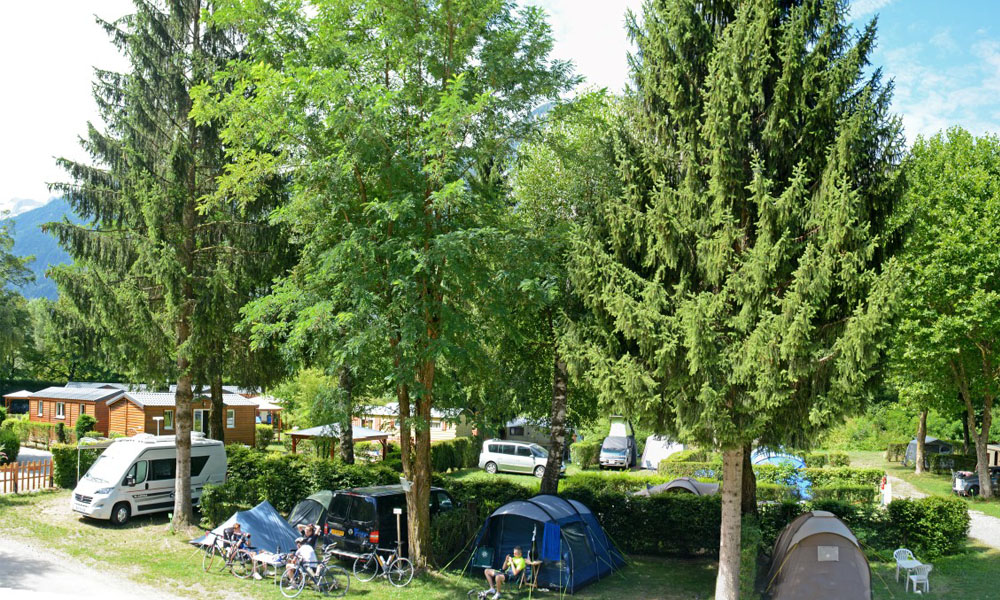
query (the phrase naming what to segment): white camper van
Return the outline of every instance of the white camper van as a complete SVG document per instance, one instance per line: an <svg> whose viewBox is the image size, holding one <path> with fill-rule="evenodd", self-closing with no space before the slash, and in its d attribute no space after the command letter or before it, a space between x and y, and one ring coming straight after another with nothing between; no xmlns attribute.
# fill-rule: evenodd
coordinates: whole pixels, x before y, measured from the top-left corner
<svg viewBox="0 0 1000 600"><path fill-rule="evenodd" d="M113 524L122 525L133 515L170 511L174 505L176 454L175 436L140 435L117 440L110 444L77 484L70 501L72 510L85 516L98 519L109 519ZM225 481L227 461L223 442L204 438L203 434L193 432L191 452L191 485L193 502L198 502L205 483L220 484Z"/></svg>

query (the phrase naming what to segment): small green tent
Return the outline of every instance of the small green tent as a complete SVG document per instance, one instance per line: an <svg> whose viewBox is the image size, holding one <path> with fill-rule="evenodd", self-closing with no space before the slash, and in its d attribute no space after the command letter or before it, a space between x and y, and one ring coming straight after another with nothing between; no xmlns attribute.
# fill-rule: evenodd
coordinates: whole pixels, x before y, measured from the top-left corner
<svg viewBox="0 0 1000 600"><path fill-rule="evenodd" d="M334 492L327 490L323 490L309 496L304 500L299 502L293 509L288 519L289 524L294 528L301 524L318 524L323 527L326 524L328 513L334 497Z"/></svg>

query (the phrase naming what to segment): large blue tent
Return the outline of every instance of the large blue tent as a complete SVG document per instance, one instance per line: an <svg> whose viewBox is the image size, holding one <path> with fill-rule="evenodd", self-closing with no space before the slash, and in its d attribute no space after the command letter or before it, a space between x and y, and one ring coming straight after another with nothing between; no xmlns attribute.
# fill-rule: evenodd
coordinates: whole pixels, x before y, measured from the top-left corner
<svg viewBox="0 0 1000 600"><path fill-rule="evenodd" d="M550 495L538 495L528 500L511 502L494 511L483 525L475 543L474 567L500 569L506 555L512 555L514 546L519 546L529 559L542 561L538 577L539 586L563 589L571 593L592 582L607 576L614 570L624 565L624 560L620 552L615 548L592 512L583 503Z"/></svg>
<svg viewBox="0 0 1000 600"><path fill-rule="evenodd" d="M755 450L751 455L751 466L768 465L780 466L789 465L794 468L794 472L786 483L795 487L798 497L804 500L811 500L811 482L802 476L802 472L807 466L803 458L779 449L771 449L762 447Z"/></svg>
<svg viewBox="0 0 1000 600"><path fill-rule="evenodd" d="M226 521L207 534L195 539L190 542L197 545L212 544L216 536L221 537L225 529L238 521L243 531L251 534L250 541L253 547L275 553L287 553L296 551L295 540L299 534L274 508L266 499L249 511L237 511Z"/></svg>

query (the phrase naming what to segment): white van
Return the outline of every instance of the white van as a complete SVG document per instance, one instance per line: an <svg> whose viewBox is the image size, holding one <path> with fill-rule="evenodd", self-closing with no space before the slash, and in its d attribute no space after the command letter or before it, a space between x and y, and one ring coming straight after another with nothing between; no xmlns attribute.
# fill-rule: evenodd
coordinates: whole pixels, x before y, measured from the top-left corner
<svg viewBox="0 0 1000 600"><path fill-rule="evenodd" d="M73 511L92 518L107 519L118 525L124 524L132 515L149 514L171 510L174 505L176 458L175 437L141 434L133 437L120 439L110 444L80 480L73 492L70 502ZM205 439L203 434L193 432L191 452L191 478L192 500L197 504L205 483L220 484L225 481L227 462L223 441Z"/></svg>

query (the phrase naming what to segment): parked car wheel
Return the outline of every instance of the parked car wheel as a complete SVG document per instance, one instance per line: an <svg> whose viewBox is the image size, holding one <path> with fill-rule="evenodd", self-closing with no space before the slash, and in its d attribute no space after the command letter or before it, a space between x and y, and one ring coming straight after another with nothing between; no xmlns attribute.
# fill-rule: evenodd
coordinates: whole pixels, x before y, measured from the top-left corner
<svg viewBox="0 0 1000 600"><path fill-rule="evenodd" d="M538 478L542 478L544 475L545 471L545 467L543 466L537 466L534 470L534 475Z"/></svg>
<svg viewBox="0 0 1000 600"><path fill-rule="evenodd" d="M485 471L490 474L496 474L498 470L496 463L492 462L487 462L485 466Z"/></svg>
<svg viewBox="0 0 1000 600"><path fill-rule="evenodd" d="M118 502L113 508L110 519L111 523L117 526L123 525L127 523L130 517L130 505L126 502Z"/></svg>

